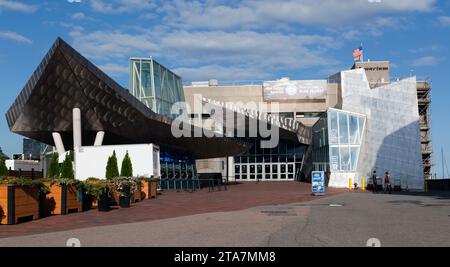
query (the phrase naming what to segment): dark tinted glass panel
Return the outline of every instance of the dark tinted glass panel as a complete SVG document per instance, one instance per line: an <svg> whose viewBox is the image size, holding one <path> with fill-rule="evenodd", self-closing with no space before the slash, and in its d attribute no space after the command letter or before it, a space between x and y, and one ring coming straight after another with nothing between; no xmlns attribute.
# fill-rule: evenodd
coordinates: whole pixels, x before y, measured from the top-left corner
<svg viewBox="0 0 450 267"><path fill-rule="evenodd" d="M266 164L264 168L265 168L265 179L270 179L271 170L271 166L268 164Z"/></svg>

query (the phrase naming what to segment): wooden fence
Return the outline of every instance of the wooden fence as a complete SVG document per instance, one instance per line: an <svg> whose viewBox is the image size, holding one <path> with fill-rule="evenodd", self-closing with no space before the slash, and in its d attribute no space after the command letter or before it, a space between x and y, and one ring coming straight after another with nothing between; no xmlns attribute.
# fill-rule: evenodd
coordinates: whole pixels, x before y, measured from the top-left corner
<svg viewBox="0 0 450 267"><path fill-rule="evenodd" d="M8 176L11 177L20 177L34 180L37 179L42 179L43 177L43 168L41 171L37 171L33 169L30 171L24 171L20 169L18 170L8 170Z"/></svg>

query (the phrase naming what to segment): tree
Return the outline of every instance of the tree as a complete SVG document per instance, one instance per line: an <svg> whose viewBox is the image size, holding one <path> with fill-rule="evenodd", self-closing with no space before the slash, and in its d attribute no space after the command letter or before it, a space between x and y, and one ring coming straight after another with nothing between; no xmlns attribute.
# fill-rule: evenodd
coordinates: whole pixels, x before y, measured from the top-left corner
<svg viewBox="0 0 450 267"><path fill-rule="evenodd" d="M59 154L56 152L55 151L52 155L49 166L48 175L46 175L50 178L59 177L60 172L59 161Z"/></svg>
<svg viewBox="0 0 450 267"><path fill-rule="evenodd" d="M61 169L61 178L75 179L74 178L74 173L73 169L72 158L71 156L67 154L64 161L63 161Z"/></svg>
<svg viewBox="0 0 450 267"><path fill-rule="evenodd" d="M122 162L121 170L121 174L120 175L124 177L132 177L133 173L132 168L132 163L128 153L128 151L127 151L125 156Z"/></svg>
<svg viewBox="0 0 450 267"><path fill-rule="evenodd" d="M106 179L111 179L119 176L119 173L117 159L116 154L114 149L113 154L113 155L108 158L106 169Z"/></svg>
<svg viewBox="0 0 450 267"><path fill-rule="evenodd" d="M1 155L0 157L0 176L7 176L8 174L8 170L6 166L5 160Z"/></svg>

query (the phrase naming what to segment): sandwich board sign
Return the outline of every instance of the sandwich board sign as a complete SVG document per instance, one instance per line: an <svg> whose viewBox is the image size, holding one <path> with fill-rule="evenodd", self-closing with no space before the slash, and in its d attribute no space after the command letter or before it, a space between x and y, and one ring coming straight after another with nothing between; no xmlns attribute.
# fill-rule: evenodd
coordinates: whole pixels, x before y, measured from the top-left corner
<svg viewBox="0 0 450 267"><path fill-rule="evenodd" d="M312 192L313 195L324 195L325 193L325 173L322 171L313 171L311 176Z"/></svg>

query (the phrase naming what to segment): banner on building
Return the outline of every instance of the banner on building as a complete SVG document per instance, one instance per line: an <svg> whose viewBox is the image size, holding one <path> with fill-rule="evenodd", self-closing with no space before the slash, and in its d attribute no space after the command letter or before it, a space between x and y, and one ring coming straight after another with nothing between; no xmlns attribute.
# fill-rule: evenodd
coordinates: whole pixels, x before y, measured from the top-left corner
<svg viewBox="0 0 450 267"><path fill-rule="evenodd" d="M327 89L327 80L289 80L288 78L284 78L276 81L265 81L263 84L263 94L264 100L270 101L273 100L290 100L313 99L326 99Z"/></svg>

